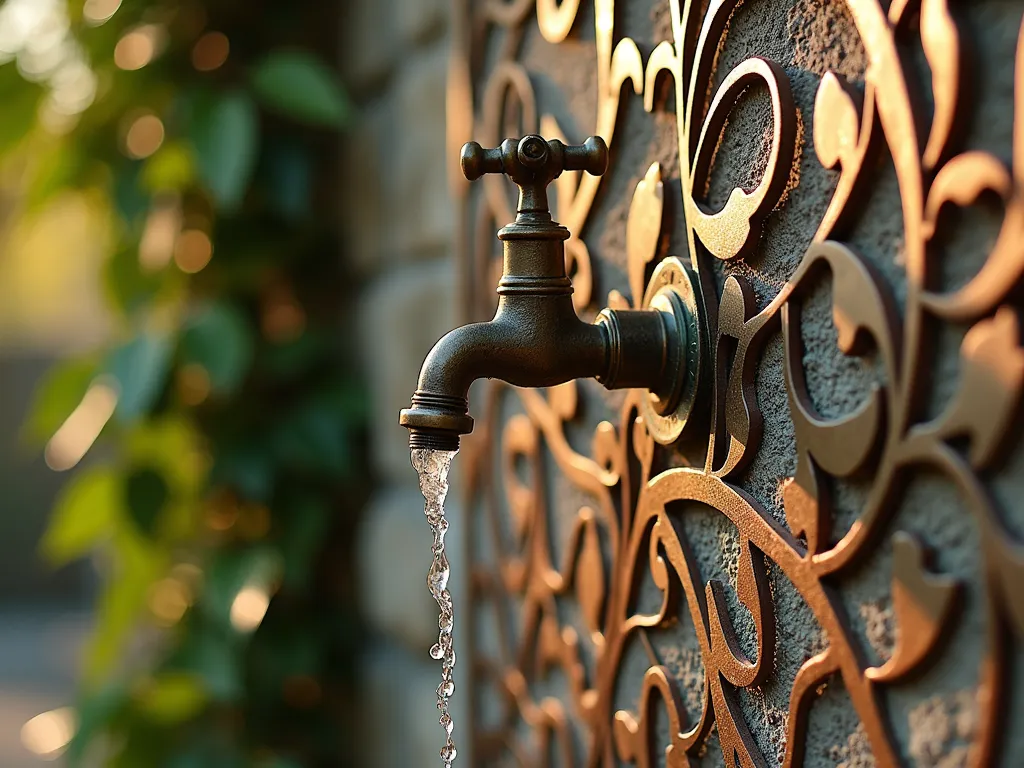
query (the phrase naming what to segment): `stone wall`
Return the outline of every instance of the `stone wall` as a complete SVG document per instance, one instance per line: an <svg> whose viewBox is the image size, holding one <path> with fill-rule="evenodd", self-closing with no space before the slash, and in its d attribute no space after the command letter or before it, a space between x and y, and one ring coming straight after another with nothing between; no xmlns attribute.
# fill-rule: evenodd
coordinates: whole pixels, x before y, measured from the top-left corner
<svg viewBox="0 0 1024 768"><path fill-rule="evenodd" d="M434 706L440 670L427 654L437 637L437 607L427 592L425 578L430 562L430 536L408 449L406 431L397 424L399 410L408 405L422 359L435 341L454 325L455 274L451 252L452 211L446 183L445 130L445 88L448 53L448 0L360 0L346 4L342 30L343 74L359 105L358 121L343 143L341 215L349 259L360 281L359 302L354 312L361 366L371 394L371 462L378 490L369 504L358 544L361 603L371 634L362 662L365 748L357 764L382 768L434 765L443 740ZM458 523L449 538L458 546Z"/></svg>

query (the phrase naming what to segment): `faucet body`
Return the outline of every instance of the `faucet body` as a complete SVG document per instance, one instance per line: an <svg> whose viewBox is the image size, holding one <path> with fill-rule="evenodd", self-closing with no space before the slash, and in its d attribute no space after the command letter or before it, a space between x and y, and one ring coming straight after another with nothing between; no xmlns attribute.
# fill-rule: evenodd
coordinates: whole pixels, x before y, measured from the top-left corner
<svg viewBox="0 0 1024 768"><path fill-rule="evenodd" d="M579 378L596 378L608 388L647 388L659 410L671 410L685 372L688 323L683 306L665 305L664 309L604 310L593 324L578 319L572 301L572 286L565 269L564 243L570 232L552 220L547 204L546 185L564 170L585 170L598 176L607 166L607 148L601 139L592 137L582 146L572 147L530 135L517 143L507 139L499 149L484 150L472 142L463 148L462 167L471 181L486 172L505 172L521 187L516 220L498 232L503 245L503 273L498 286L499 304L493 320L459 327L443 337L425 357L411 407L401 412L400 423L410 430L410 447L457 450L460 436L471 432L473 421L468 412L468 394L471 383L480 378L496 378L520 387L549 387Z"/></svg>

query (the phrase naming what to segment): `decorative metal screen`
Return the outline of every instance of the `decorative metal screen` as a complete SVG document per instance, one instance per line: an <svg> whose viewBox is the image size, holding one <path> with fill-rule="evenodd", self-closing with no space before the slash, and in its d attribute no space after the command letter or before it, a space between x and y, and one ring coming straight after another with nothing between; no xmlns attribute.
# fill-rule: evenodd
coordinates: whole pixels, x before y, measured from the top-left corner
<svg viewBox="0 0 1024 768"><path fill-rule="evenodd" d="M450 151L468 309L473 320L490 317L498 268L495 229L515 217L507 181L491 176L473 191L458 174L457 149L471 137L486 146L529 133L575 141L597 133L612 147L607 178L565 173L555 184L553 213L573 234L566 247L579 312L641 303L653 266L670 255L688 262L699 275L707 324L706 417L688 423L676 448L658 446L640 412L639 393L609 394L588 382L535 391L489 384L472 395L478 428L458 458L469 487L471 630L473 765L979 766L1024 764L1024 666L1018 662L1024 617L1024 461L1017 419L1024 365L1018 326L1024 243L1024 68L1020 2L934 0L672 1L487 0L457 3L449 98Z"/></svg>

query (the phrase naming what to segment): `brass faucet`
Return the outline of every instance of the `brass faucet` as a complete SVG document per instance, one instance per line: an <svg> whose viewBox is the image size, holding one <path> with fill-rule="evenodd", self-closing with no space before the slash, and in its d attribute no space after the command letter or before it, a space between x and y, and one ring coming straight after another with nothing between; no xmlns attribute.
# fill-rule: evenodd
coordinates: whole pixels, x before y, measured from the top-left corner
<svg viewBox="0 0 1024 768"><path fill-rule="evenodd" d="M546 387L592 376L609 389L640 388L650 391L650 403L657 413L672 413L685 391L694 392L691 349L698 349L695 305L673 290L664 290L650 308L627 310L604 309L593 324L578 319L571 298L573 289L565 268L564 243L571 233L552 219L547 202L546 186L564 171L577 170L600 176L607 169L608 149L601 137L591 137L581 146L570 146L532 134L518 141L507 139L496 149L484 149L474 141L462 147L461 168L471 182L486 173L505 173L520 189L517 218L497 233L503 244L503 273L498 285L499 303L493 320L459 327L444 336L425 357L410 408L401 411L400 423L410 430L410 447L457 451L461 435L471 433L474 423L468 412L468 390L475 379L496 378L520 387Z"/></svg>

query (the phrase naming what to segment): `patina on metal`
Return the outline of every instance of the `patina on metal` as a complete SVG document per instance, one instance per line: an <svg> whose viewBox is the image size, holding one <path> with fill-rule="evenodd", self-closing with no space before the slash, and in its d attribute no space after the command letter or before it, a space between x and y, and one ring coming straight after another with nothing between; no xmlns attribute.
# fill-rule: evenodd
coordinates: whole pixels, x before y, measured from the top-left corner
<svg viewBox="0 0 1024 768"><path fill-rule="evenodd" d="M572 303L573 286L566 272L565 242L571 238L568 230L551 218L546 187L566 171L585 171L595 177L607 170L608 150L603 138L591 137L583 145L572 146L530 134L518 141L507 139L496 149L484 149L475 142L466 143L461 154L462 171L471 182L487 174L505 174L520 188L516 219L497 232L503 244L503 271L497 287L498 309L492 321L462 326L442 338L425 359L410 409L402 410L399 422L410 431L410 447L458 450L460 436L472 432L473 420L469 415L468 394L471 384L480 378L496 379L521 387L549 387L584 378L595 378L609 389L646 389L648 406L655 413L673 420L673 428L664 432L665 441L675 440L686 417L679 414L681 404L687 414L693 406L700 366L698 309L685 268L680 263L642 308L605 308L592 324L580 320Z"/></svg>
<svg viewBox="0 0 1024 768"><path fill-rule="evenodd" d="M689 263L659 258L664 202L661 167L625 169L641 177L629 211L626 242L630 297L612 290L606 304L617 311L649 306L672 275L686 276L678 298L694 306L705 327L687 337L705 371L711 406L703 460L678 467L657 454L680 426L643 391L629 392L617 418L596 424L589 452L567 439L581 399L574 381L542 391L492 386L482 395L478 432L463 452L469 502L483 513L467 517L468 540L503 542L488 558L471 549L470 607L498 623L497 649L470 638L476 697L471 705L474 764L691 766L716 742L729 768L805 765L811 714L827 689L841 688L868 758L881 767L908 764L889 694L905 681L931 673L965 610L965 581L937 569L932 530L901 530L900 497L916 475L941 476L976 531L982 566L971 584L981 648L964 761L973 767L999 764L1015 682L1011 664L1024 635L1024 546L1007 521L1007 499L992 490L1017 428L1024 378L1019 295L1024 284L1024 26L1017 44L1013 135L999 155L965 144L961 138L980 90L967 63L971 47L947 0L853 0L804 6L841 7L864 52L863 85L853 85L837 72L800 74L819 78L816 102L799 115L785 68L758 55L716 73L739 0L664 1L670 37L644 49L621 33L615 0L593 0L593 14L580 14L581 0L454 0L455 31L448 106L449 148L475 137L494 145L517 122L520 133L562 137L557 118L540 110L524 52L527 34L558 46L591 17L596 55L596 133L616 152L623 102L635 96L650 114L664 109L666 87L674 93L679 185ZM813 237L781 284L759 299L743 269L733 269L720 285L709 265L752 257L803 171L816 162L833 176ZM814 408L805 369L804 304L821 277L829 278L837 348L849 358L870 354L878 379L855 410L825 416ZM823 644L803 661L790 684L784 732L773 755L755 737L759 726L738 702L773 676L780 629L791 618L778 612L765 576L769 566L807 605ZM765 447L755 377L766 346L773 340L782 347L782 378L795 433L795 471L782 482L774 510L744 491L744 472ZM753 86L766 95L770 113L763 165L753 189L734 188L717 210L707 197L723 132L742 95ZM492 284L491 258L478 236L513 215L499 179L490 176L478 206L461 177L453 179L470 315L482 317ZM847 577L886 546L891 550L889 597L896 641L888 659L872 659L841 598ZM998 235L980 268L954 287L939 287L940 260L952 258L938 233L949 210L972 208L984 197L998 201ZM698 705L688 705L679 679L653 651L641 680L623 681L627 646L685 613L694 628L703 678ZM890 168L898 185L899 252L881 256L901 268L899 293L850 242L882 167ZM598 177L558 175L555 214L572 233L563 245L574 272L576 310L589 306L595 292L589 247L580 238L598 195ZM696 507L712 510L735 533L734 586L703 574L682 522ZM959 378L942 409L923 408L937 326L963 328ZM543 457L551 455L562 482L589 500L571 512L570 531L557 541L549 517L551 478ZM841 528L832 491L836 483L858 476L866 491ZM731 589L754 626L743 649L726 597ZM637 605L637 583L652 580L663 602L647 613ZM569 686L563 700L543 694L554 669ZM483 723L480 690L498 700L501 716ZM578 605L584 628L566 620L565 602ZM793 12L794 4L762 4L766 14ZM616 696L629 681L640 694L627 703ZM700 399L684 387L677 409ZM521 413L502 408L503 395L517 400ZM930 88L929 109L914 96ZM484 46L498 49L485 68Z"/></svg>

